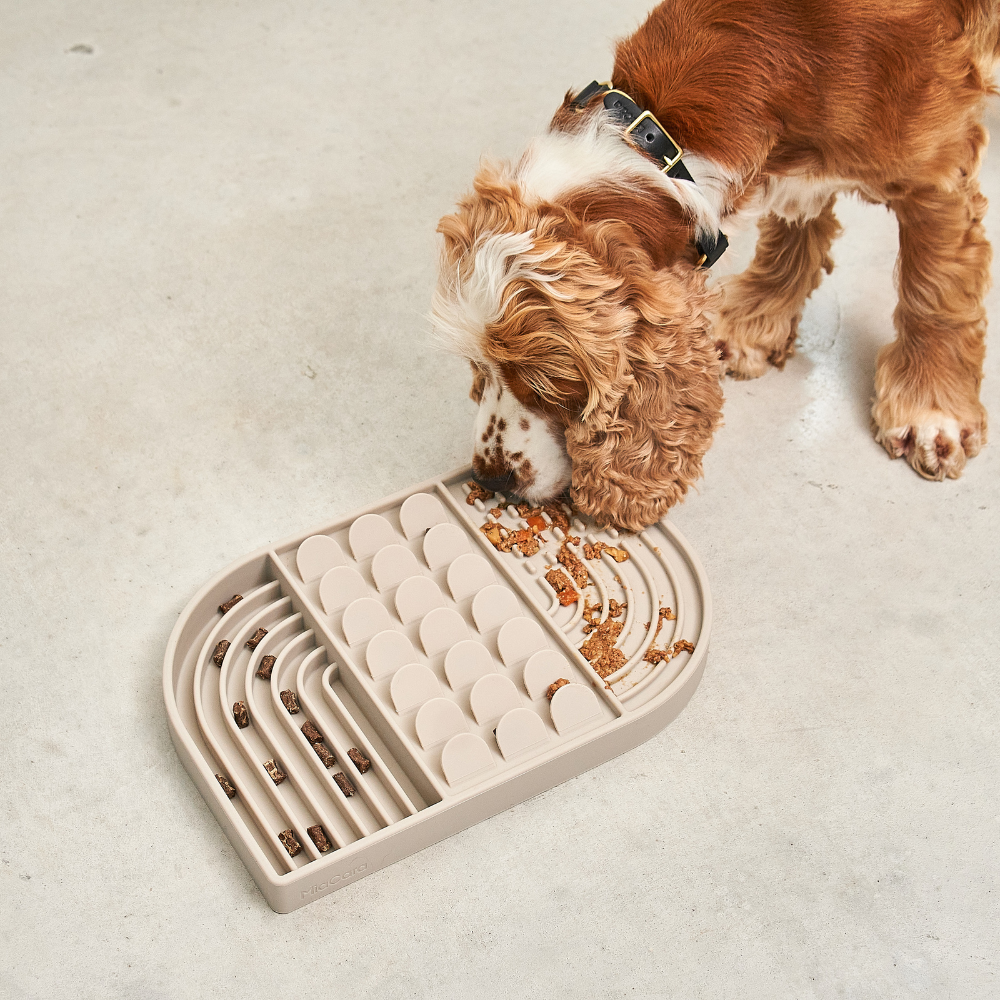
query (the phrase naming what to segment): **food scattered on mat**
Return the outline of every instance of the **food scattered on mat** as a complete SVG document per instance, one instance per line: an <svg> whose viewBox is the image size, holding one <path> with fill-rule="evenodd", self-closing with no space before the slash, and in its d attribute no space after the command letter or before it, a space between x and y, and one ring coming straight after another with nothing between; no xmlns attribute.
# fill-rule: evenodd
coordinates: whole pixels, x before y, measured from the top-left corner
<svg viewBox="0 0 1000 1000"><path fill-rule="evenodd" d="M466 498L466 503L471 506L475 504L476 500L486 501L492 499L495 495L493 491L488 491L474 481L471 480L466 483L470 488L470 492Z"/></svg>
<svg viewBox="0 0 1000 1000"><path fill-rule="evenodd" d="M229 640L221 640L217 645L213 654L212 659L216 666L221 667L225 655L231 644Z"/></svg>
<svg viewBox="0 0 1000 1000"><path fill-rule="evenodd" d="M580 651L591 664L600 677L605 678L617 671L627 662L621 650L615 648L614 644L623 629L623 623L607 619L594 630L589 639L580 646Z"/></svg>
<svg viewBox="0 0 1000 1000"><path fill-rule="evenodd" d="M559 678L551 684L547 689L545 695L550 702L558 689L570 683L569 679L563 678Z"/></svg>
<svg viewBox="0 0 1000 1000"><path fill-rule="evenodd" d="M249 717L246 704L242 701L236 701L233 706L233 717L238 727L242 729L249 727Z"/></svg>
<svg viewBox="0 0 1000 1000"><path fill-rule="evenodd" d="M604 552L612 557L618 564L629 559L629 554L626 550L612 546L602 541L598 541L592 544L586 543L583 547L584 557L589 560L599 560Z"/></svg>
<svg viewBox="0 0 1000 1000"><path fill-rule="evenodd" d="M259 628L250 639L246 642L246 646L252 650L254 650L261 641L267 635L267 630L263 628Z"/></svg>
<svg viewBox="0 0 1000 1000"><path fill-rule="evenodd" d="M331 849L331 845L323 830L321 825L315 825L307 828L307 832L317 848L322 854Z"/></svg>
<svg viewBox="0 0 1000 1000"><path fill-rule="evenodd" d="M219 606L219 610L222 614L226 614L230 610L243 599L241 594L237 594Z"/></svg>
<svg viewBox="0 0 1000 1000"><path fill-rule="evenodd" d="M226 776L217 772L215 776L226 795L230 799L234 798L237 793L235 788Z"/></svg>
<svg viewBox="0 0 1000 1000"><path fill-rule="evenodd" d="M323 735L310 720L307 720L301 727L302 732L310 744L321 743L324 739Z"/></svg>
<svg viewBox="0 0 1000 1000"><path fill-rule="evenodd" d="M628 605L626 602L619 602L614 599L609 599L609 617L614 618L620 617L627 609Z"/></svg>
<svg viewBox="0 0 1000 1000"><path fill-rule="evenodd" d="M312 744L314 750L321 761L328 770L336 764L336 759L332 752L321 742L316 742Z"/></svg>
<svg viewBox="0 0 1000 1000"><path fill-rule="evenodd" d="M301 849L301 845L297 840L292 829L287 829L277 834L279 840L283 845L291 857L294 857L300 853Z"/></svg>
<svg viewBox="0 0 1000 1000"><path fill-rule="evenodd" d="M266 680L270 679L273 667L277 658L273 655L265 655L261 660L255 675L262 679Z"/></svg>
<svg viewBox="0 0 1000 1000"><path fill-rule="evenodd" d="M495 519L499 519L503 515L504 511L503 508L498 507L494 507L489 510L489 514L493 516Z"/></svg>
<svg viewBox="0 0 1000 1000"><path fill-rule="evenodd" d="M280 692L280 698L284 706L289 714L297 714L300 710L296 694L292 689L287 689Z"/></svg>
<svg viewBox="0 0 1000 1000"><path fill-rule="evenodd" d="M264 762L263 766L270 776L276 786L285 780L287 776L286 773L281 770L272 758Z"/></svg>
<svg viewBox="0 0 1000 1000"><path fill-rule="evenodd" d="M339 772L333 775L333 779L346 797L350 797L354 795L356 788L348 777L343 772Z"/></svg>
<svg viewBox="0 0 1000 1000"><path fill-rule="evenodd" d="M644 656L644 660L651 663L658 663L661 661L668 661L682 652L694 653L694 646L689 640L679 640L672 645L662 650L651 647Z"/></svg>
<svg viewBox="0 0 1000 1000"><path fill-rule="evenodd" d="M523 556L530 556L536 554L539 550L539 542L530 529L523 529L511 530L494 521L487 521L479 529L498 551L509 553L516 544Z"/></svg>
<svg viewBox="0 0 1000 1000"><path fill-rule="evenodd" d="M583 563L576 554L571 551L568 544L572 536L567 536L567 541L562 544L557 555L558 562L562 564L568 571L578 587L583 588L587 586L588 580L588 571Z"/></svg>
<svg viewBox="0 0 1000 1000"><path fill-rule="evenodd" d="M348 750L348 756L355 765L360 773L364 774L371 766L371 761L355 747Z"/></svg>
<svg viewBox="0 0 1000 1000"><path fill-rule="evenodd" d="M579 594L573 588L569 579L563 571L558 569L553 569L545 574L545 578L555 592L560 604L565 606L579 601Z"/></svg>

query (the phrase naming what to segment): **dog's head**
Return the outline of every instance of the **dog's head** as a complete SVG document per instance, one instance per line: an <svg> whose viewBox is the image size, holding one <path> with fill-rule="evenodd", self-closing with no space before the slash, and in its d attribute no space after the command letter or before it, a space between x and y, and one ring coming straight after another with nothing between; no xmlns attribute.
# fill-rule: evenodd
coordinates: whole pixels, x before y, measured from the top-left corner
<svg viewBox="0 0 1000 1000"><path fill-rule="evenodd" d="M706 278L698 269L692 238L697 222L658 180L642 176L641 159L599 121L573 133L550 132L514 167L489 163L480 168L472 193L438 227L445 240L432 316L439 336L472 363L472 398L479 406L474 433L473 471L485 484L533 503L552 498L570 487L574 504L601 523L637 531L661 517L701 474L701 462L722 413L719 362L708 331Z"/></svg>

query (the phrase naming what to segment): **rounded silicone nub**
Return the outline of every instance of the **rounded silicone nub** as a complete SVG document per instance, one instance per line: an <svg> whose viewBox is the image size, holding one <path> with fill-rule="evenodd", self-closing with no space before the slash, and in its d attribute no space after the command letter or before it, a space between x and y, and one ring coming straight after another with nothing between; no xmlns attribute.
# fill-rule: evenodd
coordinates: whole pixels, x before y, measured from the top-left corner
<svg viewBox="0 0 1000 1000"><path fill-rule="evenodd" d="M348 644L353 645L371 637L378 632L391 627L391 620L385 607L378 601L372 598L361 598L348 605L343 614L342 625Z"/></svg>
<svg viewBox="0 0 1000 1000"><path fill-rule="evenodd" d="M345 558L339 544L331 537L324 535L315 535L307 538L299 545L296 556L296 565L299 575L303 582L308 583L321 577L327 570L345 563Z"/></svg>
<svg viewBox="0 0 1000 1000"><path fill-rule="evenodd" d="M517 708L505 714L496 727L496 737L499 748L505 759L511 759L544 746L548 741L548 736L541 718L531 710L526 708Z"/></svg>
<svg viewBox="0 0 1000 1000"><path fill-rule="evenodd" d="M381 593L391 589L407 578L419 574L420 568L416 558L410 550L399 544L390 544L380 549L373 558L371 569L375 585Z"/></svg>
<svg viewBox="0 0 1000 1000"><path fill-rule="evenodd" d="M481 677L495 671L495 665L489 650L477 640L468 639L460 642L451 647L445 657L444 669L447 680L452 689L458 691L476 682Z"/></svg>
<svg viewBox="0 0 1000 1000"><path fill-rule="evenodd" d="M435 675L427 666L417 663L412 663L402 667L394 674L390 686L390 694L397 713L404 714L417 708L440 693L439 683Z"/></svg>
<svg viewBox="0 0 1000 1000"><path fill-rule="evenodd" d="M430 569L435 570L449 564L462 555L470 552L469 542L464 531L456 525L448 523L442 523L430 528L425 537L423 545L424 557Z"/></svg>
<svg viewBox="0 0 1000 1000"><path fill-rule="evenodd" d="M366 650L366 661L372 677L376 680L393 673L401 667L415 660L415 652L409 639L402 633L393 629L377 633L371 640Z"/></svg>
<svg viewBox="0 0 1000 1000"><path fill-rule="evenodd" d="M456 703L443 698L433 698L421 706L415 720L415 727L418 739L425 750L444 742L457 733L468 731L464 715Z"/></svg>
<svg viewBox="0 0 1000 1000"><path fill-rule="evenodd" d="M460 601L476 593L483 588L495 583L496 579L491 566L482 556L472 553L467 553L456 558L449 568L447 575L448 586L455 600Z"/></svg>
<svg viewBox="0 0 1000 1000"><path fill-rule="evenodd" d="M523 617L517 617L508 621L501 627L497 640L501 657L507 666L517 664L541 649L548 648L543 630L537 622Z"/></svg>
<svg viewBox="0 0 1000 1000"><path fill-rule="evenodd" d="M355 520L349 530L349 541L354 558L359 561L373 554L386 545L393 543L396 537L392 527L385 518L377 514L365 514Z"/></svg>
<svg viewBox="0 0 1000 1000"><path fill-rule="evenodd" d="M474 598L472 606L473 618L479 631L483 633L488 632L520 614L520 607L516 597L509 588L495 583L479 591Z"/></svg>
<svg viewBox="0 0 1000 1000"><path fill-rule="evenodd" d="M442 750L441 763L442 769L450 785L454 786L473 777L483 776L496 767L493 755L488 746L480 737L470 733L461 733L452 737Z"/></svg>
<svg viewBox="0 0 1000 1000"><path fill-rule="evenodd" d="M437 498L426 493L416 493L407 498L403 503L399 511L400 524L405 537L409 540L417 537L425 531L437 524L447 521L447 516L443 507Z"/></svg>
<svg viewBox="0 0 1000 1000"><path fill-rule="evenodd" d="M401 621L406 624L423 616L432 609L442 607L445 602L438 586L432 579L422 576L415 576L405 580L399 585L396 595L396 608Z"/></svg>
<svg viewBox="0 0 1000 1000"><path fill-rule="evenodd" d="M481 725L487 725L512 710L521 707L521 699L513 682L503 674L491 673L477 680L470 693L470 706L477 723Z"/></svg>
<svg viewBox="0 0 1000 1000"><path fill-rule="evenodd" d="M603 718L597 697L593 690L580 684L568 683L559 688L552 697L550 705L551 718L556 731L561 735L591 723L598 722Z"/></svg>
<svg viewBox="0 0 1000 1000"><path fill-rule="evenodd" d="M327 571L320 580L319 591L320 601L327 615L346 606L356 599L367 596L369 587L355 568L347 566L337 566Z"/></svg>
<svg viewBox="0 0 1000 1000"><path fill-rule="evenodd" d="M571 667L566 657L556 650L546 649L535 653L529 657L524 667L523 678L525 689L532 700L536 700L544 696L549 686L559 678L571 676Z"/></svg>
<svg viewBox="0 0 1000 1000"><path fill-rule="evenodd" d="M425 652L429 657L468 637L468 628L464 620L458 612L450 608L437 608L426 614L420 624L419 629L420 640Z"/></svg>

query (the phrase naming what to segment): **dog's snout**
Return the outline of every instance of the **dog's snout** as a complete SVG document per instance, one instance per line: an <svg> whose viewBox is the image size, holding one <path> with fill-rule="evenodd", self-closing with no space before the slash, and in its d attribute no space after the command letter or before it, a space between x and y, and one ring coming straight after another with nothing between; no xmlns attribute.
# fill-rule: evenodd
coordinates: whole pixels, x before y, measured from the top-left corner
<svg viewBox="0 0 1000 1000"><path fill-rule="evenodd" d="M492 477L476 476L476 481L483 487L494 492L501 492L506 493L511 491L515 484L515 476L512 470L504 476L498 477Z"/></svg>

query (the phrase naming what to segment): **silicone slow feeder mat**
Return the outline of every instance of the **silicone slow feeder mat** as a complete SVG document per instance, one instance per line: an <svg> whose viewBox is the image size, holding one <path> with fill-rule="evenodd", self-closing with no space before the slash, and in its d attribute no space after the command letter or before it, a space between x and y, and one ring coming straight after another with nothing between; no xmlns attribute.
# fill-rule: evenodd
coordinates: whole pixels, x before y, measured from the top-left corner
<svg viewBox="0 0 1000 1000"><path fill-rule="evenodd" d="M273 910L286 913L639 745L675 718L694 692L705 667L711 621L711 603L705 575L695 554L667 519L635 536L600 530L574 514L565 533L545 515L537 553L499 552L480 529L489 520L521 532L529 525L501 495L469 503L468 470L418 486L316 530L253 553L222 571L190 601L171 634L164 661L164 697L173 740L180 758ZM614 641L616 669L602 677L579 650L614 611L622 627ZM546 578L561 553L576 554L588 577L579 599L563 605ZM587 559L583 550L599 541L614 548ZM673 653L668 659L649 654L660 647Z"/></svg>

